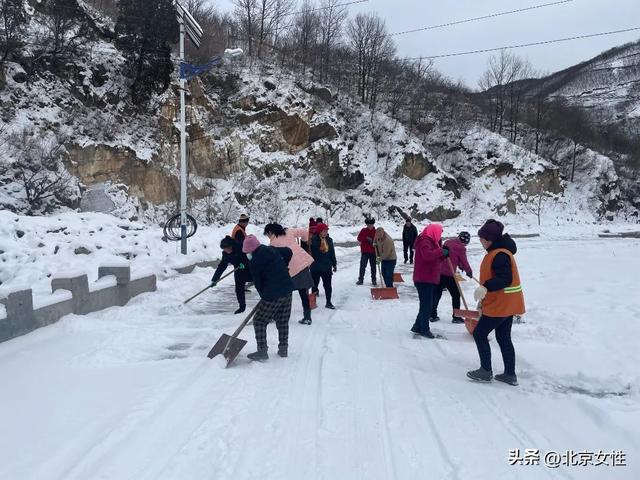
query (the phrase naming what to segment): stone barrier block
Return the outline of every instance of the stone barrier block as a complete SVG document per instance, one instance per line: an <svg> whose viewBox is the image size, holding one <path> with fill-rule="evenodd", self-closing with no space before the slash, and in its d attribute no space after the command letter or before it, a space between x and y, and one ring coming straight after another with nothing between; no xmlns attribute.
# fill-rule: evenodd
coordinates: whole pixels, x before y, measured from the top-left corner
<svg viewBox="0 0 640 480"><path fill-rule="evenodd" d="M89 301L90 297L88 279L87 274L66 278L54 278L51 283L52 289L52 293L59 289L63 289L71 291L73 299L73 311L77 314L84 314L91 313L91 306Z"/></svg>

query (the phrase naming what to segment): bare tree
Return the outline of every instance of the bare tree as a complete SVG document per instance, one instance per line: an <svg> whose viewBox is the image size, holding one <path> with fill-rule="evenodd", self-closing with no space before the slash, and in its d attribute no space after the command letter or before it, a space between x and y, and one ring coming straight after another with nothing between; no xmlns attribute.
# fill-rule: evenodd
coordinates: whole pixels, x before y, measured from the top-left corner
<svg viewBox="0 0 640 480"><path fill-rule="evenodd" d="M89 33L89 29L83 13L76 0L42 0L38 7L44 12L43 21L43 27L39 41L39 48L51 58L55 61L64 56L75 48L83 38L87 37Z"/></svg>
<svg viewBox="0 0 640 480"><path fill-rule="evenodd" d="M372 109L376 106L380 78L379 73L380 65L392 59L395 52L395 46L387 33L384 21L377 14L359 14L347 25L347 35L356 57L358 80L357 85L358 95L362 103L368 104Z"/></svg>
<svg viewBox="0 0 640 480"><path fill-rule="evenodd" d="M8 57L21 46L21 37L27 22L27 16L23 0L3 0L0 4L0 48L1 52L0 65L4 63Z"/></svg>
<svg viewBox="0 0 640 480"><path fill-rule="evenodd" d="M71 176L62 165L62 159L65 152L63 141L57 137L53 137L48 140L43 140L34 135L32 131L25 129L20 132L9 136L7 141L10 151L9 161L2 163L0 174L12 176L14 182L21 186L25 196L28 215L50 212L55 206L70 203L74 196L73 188L74 182Z"/></svg>
<svg viewBox="0 0 640 480"><path fill-rule="evenodd" d="M254 38L257 27L256 24L256 20L258 13L258 7L257 0L233 0L233 4L235 7L235 13L239 21L241 30L245 37L247 42L248 55L251 57L254 53L253 46L254 48Z"/></svg>
<svg viewBox="0 0 640 480"><path fill-rule="evenodd" d="M305 73L311 59L312 50L316 47L319 30L319 17L318 13L315 9L315 4L310 0L304 0L300 12L295 18L293 28L293 35L303 74Z"/></svg>
<svg viewBox="0 0 640 480"><path fill-rule="evenodd" d="M229 26L232 21L228 15L220 15L208 0L185 0L183 3L184 7L190 12L203 29L204 33L202 38L200 47L197 50L190 42L186 42L186 53L188 58L197 62L204 63L211 59L215 55L219 54L227 47Z"/></svg>
<svg viewBox="0 0 640 480"><path fill-rule="evenodd" d="M347 16L347 9L341 4L341 0L321 0L321 9L319 17L320 49L320 81L325 81L329 73L332 51L340 38L345 20Z"/></svg>

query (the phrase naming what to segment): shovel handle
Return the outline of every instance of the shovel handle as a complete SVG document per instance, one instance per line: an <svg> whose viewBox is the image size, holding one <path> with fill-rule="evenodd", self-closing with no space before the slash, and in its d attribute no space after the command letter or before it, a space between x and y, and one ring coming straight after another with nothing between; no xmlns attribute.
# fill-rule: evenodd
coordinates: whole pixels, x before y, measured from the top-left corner
<svg viewBox="0 0 640 480"><path fill-rule="evenodd" d="M469 310L464 294L460 286L460 284L455 274L456 273L452 263L450 257L447 257L447 261L451 271L458 290L462 299L464 305L466 310Z"/></svg>
<svg viewBox="0 0 640 480"><path fill-rule="evenodd" d="M232 338L236 338L241 332L244 328L255 315L261 303L261 301L259 301L254 307L245 319L234 332L232 335Z"/></svg>
<svg viewBox="0 0 640 480"><path fill-rule="evenodd" d="M382 275L381 270L381 261L377 245L376 246L374 242L374 247L376 255L376 262L379 275L382 284L384 288L387 288L387 286Z"/></svg>
<svg viewBox="0 0 640 480"><path fill-rule="evenodd" d="M212 286L211 284L206 287L185 301L184 300L183 304L187 304L188 303L209 289L212 288L213 284ZM243 264L239 264L242 266L237 267L232 271L222 276L218 281L219 282L239 270L243 270L245 268Z"/></svg>

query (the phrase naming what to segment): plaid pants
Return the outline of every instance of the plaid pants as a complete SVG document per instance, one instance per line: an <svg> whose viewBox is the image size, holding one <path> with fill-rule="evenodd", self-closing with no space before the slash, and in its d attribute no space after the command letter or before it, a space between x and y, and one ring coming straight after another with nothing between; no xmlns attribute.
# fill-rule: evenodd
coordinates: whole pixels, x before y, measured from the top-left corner
<svg viewBox="0 0 640 480"><path fill-rule="evenodd" d="M279 336L279 348L288 347L289 322L290 318L292 302L292 294L270 301L261 300L253 321L256 340L258 350L267 350L267 336L266 332L268 323L275 321Z"/></svg>

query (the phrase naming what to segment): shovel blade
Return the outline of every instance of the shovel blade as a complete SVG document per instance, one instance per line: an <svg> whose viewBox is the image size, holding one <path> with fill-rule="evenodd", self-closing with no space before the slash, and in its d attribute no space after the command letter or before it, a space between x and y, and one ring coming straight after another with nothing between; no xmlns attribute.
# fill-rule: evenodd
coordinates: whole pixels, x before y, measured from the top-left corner
<svg viewBox="0 0 640 480"><path fill-rule="evenodd" d="M473 335L475 329L477 325L478 321L477 319L466 318L464 319L465 323L465 326L469 334Z"/></svg>
<svg viewBox="0 0 640 480"><path fill-rule="evenodd" d="M478 320L479 318L479 313L478 311L470 310L458 309L454 309L453 313L455 316L472 319Z"/></svg>
<svg viewBox="0 0 640 480"><path fill-rule="evenodd" d="M371 288L371 295L374 300L384 300L399 299L398 293L396 288L392 287L384 288Z"/></svg>
<svg viewBox="0 0 640 480"><path fill-rule="evenodd" d="M223 334L209 352L208 357L211 359L220 354L224 356L227 361L227 366L234 360L245 345L246 345L247 341L242 339Z"/></svg>
<svg viewBox="0 0 640 480"><path fill-rule="evenodd" d="M396 283L404 283L404 280L401 273L394 273L393 276L393 282Z"/></svg>
<svg viewBox="0 0 640 480"><path fill-rule="evenodd" d="M478 311L458 309L454 309L453 313L456 316L464 318L465 326L468 332L472 335L477 325L479 317L479 313Z"/></svg>

